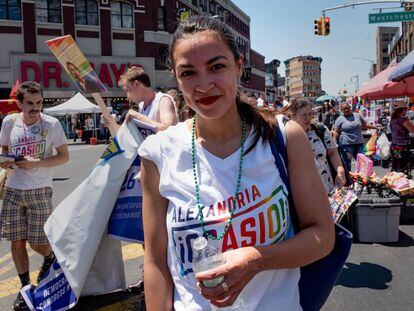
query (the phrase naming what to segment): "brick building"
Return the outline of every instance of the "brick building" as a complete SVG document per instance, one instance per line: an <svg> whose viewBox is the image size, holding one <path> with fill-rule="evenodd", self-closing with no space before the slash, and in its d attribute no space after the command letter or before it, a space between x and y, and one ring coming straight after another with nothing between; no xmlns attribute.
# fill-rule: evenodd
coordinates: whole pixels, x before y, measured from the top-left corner
<svg viewBox="0 0 414 311"><path fill-rule="evenodd" d="M390 59L389 55L388 46L392 40L395 34L399 31L399 27L378 27L376 33L376 70L375 74L380 72L387 68L390 63Z"/></svg>
<svg viewBox="0 0 414 311"><path fill-rule="evenodd" d="M312 101L322 95L321 76L321 65L322 59L321 57L305 56L298 56L293 58L292 58L285 61L286 87L286 97L290 99L297 98L306 98Z"/></svg>
<svg viewBox="0 0 414 311"><path fill-rule="evenodd" d="M249 86L253 90L264 90L264 58L250 49L250 18L231 1L221 0L128 0L117 1L102 0L4 0L0 2L0 37L3 43L0 53L0 98L7 98L11 88L15 80L35 80L41 83L45 90L45 97L52 100L72 97L76 88L43 42L52 38L68 34L72 35L83 52L94 67L96 72L109 91L103 94L108 104L125 95L117 85L120 76L129 65L142 65L148 73L154 87L175 87L175 82L168 68L168 46L171 35L175 30L181 13L185 11L194 14L207 14L216 15L230 25L236 36L240 51L245 55L246 67L253 67Z"/></svg>
<svg viewBox="0 0 414 311"><path fill-rule="evenodd" d="M399 62L414 49L414 22L403 22L402 27L397 30L389 44L388 49L390 61L392 63L397 63Z"/></svg>

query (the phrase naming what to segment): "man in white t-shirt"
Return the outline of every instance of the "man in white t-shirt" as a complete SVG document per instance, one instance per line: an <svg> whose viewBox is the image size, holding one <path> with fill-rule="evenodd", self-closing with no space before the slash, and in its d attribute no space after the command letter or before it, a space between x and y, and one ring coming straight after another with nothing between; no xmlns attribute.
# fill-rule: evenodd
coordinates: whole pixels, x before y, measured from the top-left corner
<svg viewBox="0 0 414 311"><path fill-rule="evenodd" d="M130 103L138 104L138 112L130 108L124 120L128 121L132 118L143 122L153 127L155 127L156 131L164 130L170 126L176 124L177 120L177 116L173 99L170 95L159 92L154 92L151 86L151 82L149 77L142 67L133 66L128 69L126 73L121 76L121 83Z"/></svg>
<svg viewBox="0 0 414 311"><path fill-rule="evenodd" d="M4 119L0 135L1 152L11 154L15 157L15 161L7 161L0 164L1 167L8 170L4 191L3 205L0 216L1 224L1 238L11 241L11 251L16 269L21 282L22 287L30 283L29 268L29 260L26 248L26 241L37 252L45 258L37 279L38 283L48 270L55 258L43 229L43 225L53 210L52 199L52 167L68 162L68 153L66 137L62 127L57 119L41 113L42 107L43 95L41 86L35 82L23 82L17 91L18 106L23 112L10 115ZM13 306L15 310L26 308L26 305L19 292ZM53 148L58 153L53 156Z"/></svg>

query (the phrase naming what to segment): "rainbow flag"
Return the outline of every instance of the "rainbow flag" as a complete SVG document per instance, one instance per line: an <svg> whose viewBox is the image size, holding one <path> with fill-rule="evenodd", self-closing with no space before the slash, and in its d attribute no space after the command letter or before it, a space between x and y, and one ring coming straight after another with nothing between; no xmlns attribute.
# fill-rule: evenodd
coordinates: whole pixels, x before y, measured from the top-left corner
<svg viewBox="0 0 414 311"><path fill-rule="evenodd" d="M365 155L370 157L374 155L376 151L376 143L378 139L378 134L376 130L372 135L368 142L365 144L364 149L363 151Z"/></svg>

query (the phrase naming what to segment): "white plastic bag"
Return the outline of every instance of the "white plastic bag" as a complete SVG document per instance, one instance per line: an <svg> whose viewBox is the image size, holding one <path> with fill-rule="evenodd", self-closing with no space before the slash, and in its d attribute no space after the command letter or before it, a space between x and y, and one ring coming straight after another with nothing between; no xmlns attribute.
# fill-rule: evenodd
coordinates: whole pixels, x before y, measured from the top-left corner
<svg viewBox="0 0 414 311"><path fill-rule="evenodd" d="M378 139L377 141L377 145L376 154L381 160L385 160L389 158L391 156L391 152L390 147L391 147L391 143L388 139L385 133L382 133Z"/></svg>

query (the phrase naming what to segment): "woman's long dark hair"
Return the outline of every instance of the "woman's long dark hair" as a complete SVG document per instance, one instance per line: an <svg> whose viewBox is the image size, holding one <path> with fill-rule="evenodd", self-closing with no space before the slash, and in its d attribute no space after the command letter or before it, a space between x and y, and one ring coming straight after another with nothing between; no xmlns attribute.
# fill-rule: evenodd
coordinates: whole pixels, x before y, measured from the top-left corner
<svg viewBox="0 0 414 311"><path fill-rule="evenodd" d="M230 28L224 23L217 18L209 17L210 16L196 15L198 16L193 16L181 23L174 34L170 46L170 57L173 70L175 68L174 53L176 47L180 40L193 36L194 34L206 31L213 31L224 42L233 54L236 62L240 61L240 54L238 51L236 41ZM255 131L253 144L247 149L246 153L250 152L255 146L261 137L264 142L275 138L277 125L275 112L267 109L260 109L251 105L242 97L239 94L236 99L237 108L240 115L247 123L254 125Z"/></svg>

